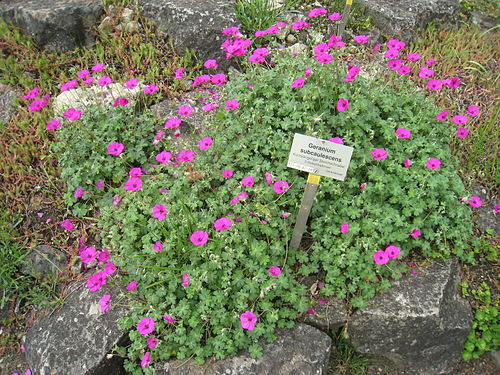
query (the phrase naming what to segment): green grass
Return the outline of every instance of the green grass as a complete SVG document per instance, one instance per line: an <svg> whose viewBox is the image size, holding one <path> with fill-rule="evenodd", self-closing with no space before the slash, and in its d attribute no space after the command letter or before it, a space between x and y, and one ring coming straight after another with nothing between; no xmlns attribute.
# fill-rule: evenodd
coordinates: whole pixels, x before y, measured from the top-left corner
<svg viewBox="0 0 500 375"><path fill-rule="evenodd" d="M366 373L365 369L369 364L368 358L362 354L358 353L350 343L343 329L342 329L332 334L332 345L334 349L331 355L329 364L328 375L365 375Z"/></svg>

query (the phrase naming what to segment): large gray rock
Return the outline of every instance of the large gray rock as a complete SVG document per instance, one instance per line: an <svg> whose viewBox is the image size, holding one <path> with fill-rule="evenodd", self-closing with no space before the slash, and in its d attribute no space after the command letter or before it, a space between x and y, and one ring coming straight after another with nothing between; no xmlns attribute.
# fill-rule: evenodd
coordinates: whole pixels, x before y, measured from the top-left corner
<svg viewBox="0 0 500 375"><path fill-rule="evenodd" d="M483 233L486 233L486 230L490 229L493 230L493 235L497 237L500 233L500 223L498 219L498 214L495 209L496 205L500 204L500 201L492 199L492 195L488 188L479 184L475 184L470 195L479 196L484 204L478 208L472 208L473 212L477 215L476 224Z"/></svg>
<svg viewBox="0 0 500 375"><path fill-rule="evenodd" d="M35 277L45 277L52 273L62 272L67 264L66 256L59 250L50 247L46 245L39 245L32 250L23 260L21 268L21 272Z"/></svg>
<svg viewBox="0 0 500 375"><path fill-rule="evenodd" d="M186 363L178 360L155 365L157 375L264 375L326 375L331 346L331 340L329 336L311 326L297 324L294 328L277 330L278 339L271 343L263 344L263 356L253 360L246 351L236 357L218 361L204 366L198 366L191 361Z"/></svg>
<svg viewBox="0 0 500 375"><path fill-rule="evenodd" d="M5 84L0 83L0 126L6 125L10 120L11 116L14 111L14 107L13 102L15 98L19 96L19 93Z"/></svg>
<svg viewBox="0 0 500 375"><path fill-rule="evenodd" d="M61 53L72 50L78 46L88 46L93 44L94 39L91 28L97 24L98 20L104 11L103 0L4 0L0 4L0 16L8 23L12 23L20 28L34 39L35 43L48 50Z"/></svg>
<svg viewBox="0 0 500 375"><path fill-rule="evenodd" d="M364 7L367 14L371 16L373 25L388 37L394 37L406 41L413 40L415 31L426 27L433 20L439 20L439 24L450 23L457 20L460 10L460 6L458 0L401 0L397 1L393 0L359 0L358 4Z"/></svg>
<svg viewBox="0 0 500 375"><path fill-rule="evenodd" d="M228 68L225 55L221 50L221 43L227 38L220 33L223 29L237 25L237 21L228 1L218 0L175 0L142 0L139 5L142 15L154 22L160 31L164 32L173 42L174 46L178 53L183 54L187 48L196 51L200 59L217 59L221 68Z"/></svg>
<svg viewBox="0 0 500 375"><path fill-rule="evenodd" d="M460 279L460 268L457 260L449 260L444 263L438 263L429 268L422 268L419 274L396 281L389 291L375 297L367 308L360 310L353 314L350 324L350 334L352 343L358 351L386 357L400 368L421 375L436 375L451 371L459 362L464 343L469 332L472 320L471 308L467 301L459 297L458 286Z"/></svg>
<svg viewBox="0 0 500 375"><path fill-rule="evenodd" d="M117 300L119 291L116 287L112 288L106 285L96 292L89 292L85 284L79 283L74 285L70 296L61 309L52 313L37 321L27 334L25 344L27 360L34 375L119 375L124 373L120 358L114 356L108 359L107 355L115 345L122 345L126 343L128 337L127 332L119 328L117 322L126 312L123 301L119 304L113 302ZM104 294L111 294L111 306L109 311L101 312L99 301Z"/></svg>
<svg viewBox="0 0 500 375"><path fill-rule="evenodd" d="M304 323L315 327L325 332L337 331L340 327L344 326L348 319L347 309L344 301L337 299L333 299L322 305L319 304L314 307L314 314L305 314L298 320Z"/></svg>

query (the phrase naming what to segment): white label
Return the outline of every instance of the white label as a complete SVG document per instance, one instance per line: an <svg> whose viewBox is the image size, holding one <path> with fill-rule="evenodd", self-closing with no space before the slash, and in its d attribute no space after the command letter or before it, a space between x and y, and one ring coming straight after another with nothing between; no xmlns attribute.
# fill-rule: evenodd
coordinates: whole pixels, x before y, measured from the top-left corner
<svg viewBox="0 0 500 375"><path fill-rule="evenodd" d="M354 148L343 145L301 134L295 133L287 164L288 167L304 171L326 177L330 177L342 181L345 179Z"/></svg>

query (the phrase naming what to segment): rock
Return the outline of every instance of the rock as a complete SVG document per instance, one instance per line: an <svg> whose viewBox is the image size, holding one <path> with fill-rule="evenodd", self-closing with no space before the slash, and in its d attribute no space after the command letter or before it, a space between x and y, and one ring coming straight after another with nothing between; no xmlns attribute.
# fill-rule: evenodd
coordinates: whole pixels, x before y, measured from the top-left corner
<svg viewBox="0 0 500 375"><path fill-rule="evenodd" d="M0 126L4 126L9 122L13 112L14 112L14 102L13 104L14 99L18 97L19 93L15 90L4 84L0 82Z"/></svg>
<svg viewBox="0 0 500 375"><path fill-rule="evenodd" d="M247 351L243 351L239 356L218 361L202 366L198 366L191 361L187 362L178 360L165 363L160 363L155 366L157 375L256 375L326 375L332 342L330 337L322 332L310 326L298 324L292 329L280 329L276 332L278 337L274 342L263 344L263 354L261 358L252 359Z"/></svg>
<svg viewBox="0 0 500 375"><path fill-rule="evenodd" d="M458 0L402 0L398 1L388 0L359 0L358 4L364 8L367 14L371 16L373 25L388 37L394 37L404 41L410 41L414 39L415 31L425 28L432 20L439 20L439 24L456 22L460 10L460 6Z"/></svg>
<svg viewBox="0 0 500 375"><path fill-rule="evenodd" d="M324 305L317 304L314 308L315 314L305 314L298 320L304 323L315 327L325 332L337 331L340 327L344 326L348 318L348 315L346 307L343 301L338 299L332 299Z"/></svg>
<svg viewBox="0 0 500 375"><path fill-rule="evenodd" d="M478 11L474 11L471 13L472 21L473 23L484 29L488 30L493 28L499 24L500 18L499 16L495 17L495 18L482 14Z"/></svg>
<svg viewBox="0 0 500 375"><path fill-rule="evenodd" d="M113 25L113 20L110 16L106 16L99 25L98 28L99 30L107 32L111 32Z"/></svg>
<svg viewBox="0 0 500 375"><path fill-rule="evenodd" d="M60 272L66 267L67 263L66 257L63 252L46 245L39 245L32 250L24 259L20 270L22 273L33 276L36 278L48 276L50 274Z"/></svg>
<svg viewBox="0 0 500 375"><path fill-rule="evenodd" d="M140 23L135 21L130 21L123 26L123 30L126 32L130 32L128 33L139 31L141 27Z"/></svg>
<svg viewBox="0 0 500 375"><path fill-rule="evenodd" d="M438 263L427 269L422 269L420 274L399 280L386 292L375 297L367 308L355 312L349 324L351 341L359 352L372 354L389 358L398 368L422 375L436 375L451 371L460 361L463 345L469 332L472 320L471 308L467 301L459 297L458 286L460 279L460 268L456 259Z"/></svg>
<svg viewBox="0 0 500 375"><path fill-rule="evenodd" d="M221 44L227 37L221 34L222 29L238 25L237 19L225 0L206 0L202 1L194 0L143 0L139 5L142 15L154 22L160 31L164 32L173 42L174 47L179 54L184 54L186 49L195 50L202 61L209 59L217 59L220 69L227 69L231 60L227 60L221 48Z"/></svg>
<svg viewBox="0 0 500 375"><path fill-rule="evenodd" d="M294 55L295 56L299 54L306 54L308 51L308 47L304 44L300 43L296 43L292 45L291 46L281 50L278 50L278 52L281 52L282 51L290 55Z"/></svg>
<svg viewBox="0 0 500 375"><path fill-rule="evenodd" d="M124 23L128 23L133 21L133 10L129 8L124 8L122 12L121 17Z"/></svg>
<svg viewBox="0 0 500 375"><path fill-rule="evenodd" d="M119 289L106 285L96 292L89 292L84 283L78 283L73 286L71 294L61 309L37 320L27 334L25 344L27 361L35 375L51 375L55 374L74 375L118 375L125 374L122 361L119 357L113 356L108 359L108 354L115 345L125 345L128 339L127 331L120 329L117 322L127 311L123 303L113 303L117 300ZM101 312L99 302L104 293L112 295L110 311Z"/></svg>
<svg viewBox="0 0 500 375"><path fill-rule="evenodd" d="M483 233L486 233L486 230L490 229L493 230L493 235L497 237L500 233L500 224L497 217L499 213L496 213L495 206L500 204L499 200L494 200L490 202L491 196L488 188L479 184L477 184L473 187L471 195L480 197L483 204L481 207L476 208L472 208L477 215L476 224Z"/></svg>
<svg viewBox="0 0 500 375"><path fill-rule="evenodd" d="M92 27L96 25L103 12L103 0L48 0L44 1L34 0L5 0L0 3L0 16L8 23L12 23L20 28L34 39L35 43L48 50L61 53L72 50L79 46L91 46L94 42Z"/></svg>

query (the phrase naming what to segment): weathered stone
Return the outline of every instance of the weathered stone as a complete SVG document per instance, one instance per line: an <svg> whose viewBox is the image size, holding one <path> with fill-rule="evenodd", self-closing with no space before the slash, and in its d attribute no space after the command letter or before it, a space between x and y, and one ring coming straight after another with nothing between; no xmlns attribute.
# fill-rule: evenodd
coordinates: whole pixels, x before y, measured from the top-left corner
<svg viewBox="0 0 500 375"><path fill-rule="evenodd" d="M108 358L108 354L115 345L125 344L128 337L127 332L119 328L117 321L127 312L123 302L119 304L114 304L119 292L117 288L106 285L96 292L90 292L83 283L78 283L73 286L71 294L62 308L36 321L32 328L27 333L25 344L27 361L35 375L95 375L124 374L122 360L118 357L112 356ZM99 301L103 294L108 294L112 295L110 311L101 312Z"/></svg>
<svg viewBox="0 0 500 375"><path fill-rule="evenodd" d="M216 59L221 69L225 69L230 65L221 49L221 44L227 37L220 33L224 29L238 24L235 15L226 1L218 0L179 0L175 1L169 0L143 0L139 5L143 16L153 21L162 32L172 39L174 47L178 53L183 54L187 48L196 51L200 60Z"/></svg>
<svg viewBox="0 0 500 375"><path fill-rule="evenodd" d="M113 20L110 16L106 16L101 22L98 27L99 30L106 32L111 32L113 25Z"/></svg>
<svg viewBox="0 0 500 375"><path fill-rule="evenodd" d="M388 37L395 37L401 40L410 41L414 38L416 30L425 28L432 20L438 20L440 24L456 22L460 10L460 6L458 0L403 0L399 1L389 0L359 0L359 4L364 8L367 14L371 16L373 25Z"/></svg>
<svg viewBox="0 0 500 375"><path fill-rule="evenodd" d="M21 272L35 277L37 278L46 276L51 273L61 272L66 267L67 261L66 256L60 251L45 245L39 245L32 250L24 259L21 268Z"/></svg>
<svg viewBox="0 0 500 375"><path fill-rule="evenodd" d="M490 194L489 189L482 185L476 184L472 190L472 195L480 197L483 204L482 206L477 208L473 208L474 212L477 213L476 224L483 233L485 233L487 229L493 230L493 235L498 236L500 233L500 224L497 218L498 214L495 209L496 205L500 204L499 200L493 200L490 202L491 198Z"/></svg>
<svg viewBox="0 0 500 375"><path fill-rule="evenodd" d="M367 308L360 310L353 314L349 327L352 342L359 352L383 356L391 360L397 367L422 375L436 375L451 371L459 362L464 343L469 332L472 320L471 308L467 301L459 297L458 286L460 279L460 268L456 259L438 263L427 269L422 269L419 274L395 282L389 291L375 297Z"/></svg>
<svg viewBox="0 0 500 375"><path fill-rule="evenodd" d="M319 304L314 307L314 314L305 314L299 320L304 323L315 327L325 332L336 331L341 327L344 326L348 318L347 310L344 301L337 299L333 299L322 305Z"/></svg>
<svg viewBox="0 0 500 375"><path fill-rule="evenodd" d="M331 346L331 338L327 335L311 326L298 324L292 329L281 329L276 332L278 337L273 343L263 343L263 354L261 358L252 359L247 351L242 352L239 356L218 361L203 366L199 366L190 361L186 363L178 360L165 363L160 363L155 366L157 375L256 375L326 375Z"/></svg>
<svg viewBox="0 0 500 375"><path fill-rule="evenodd" d="M94 37L91 28L97 24L98 20L103 12L103 0L47 0L43 1L35 0L5 0L0 3L0 16L8 23L12 23L34 38L35 43L48 50L61 53L72 50L78 46L91 46L94 42Z"/></svg>
<svg viewBox="0 0 500 375"><path fill-rule="evenodd" d="M18 97L19 93L5 84L0 83L0 126L6 125L10 120L11 116L14 111L14 107L13 103L14 99Z"/></svg>

